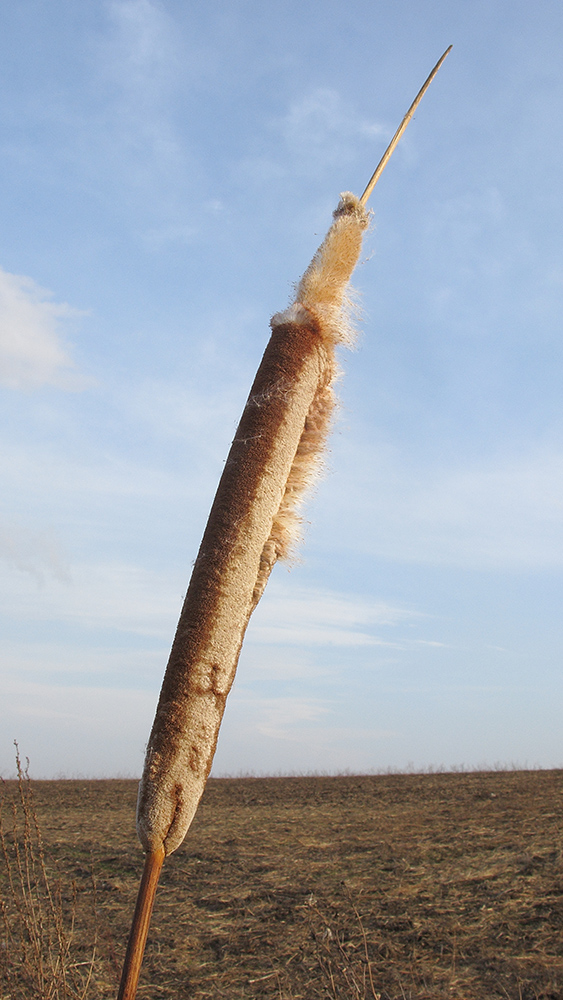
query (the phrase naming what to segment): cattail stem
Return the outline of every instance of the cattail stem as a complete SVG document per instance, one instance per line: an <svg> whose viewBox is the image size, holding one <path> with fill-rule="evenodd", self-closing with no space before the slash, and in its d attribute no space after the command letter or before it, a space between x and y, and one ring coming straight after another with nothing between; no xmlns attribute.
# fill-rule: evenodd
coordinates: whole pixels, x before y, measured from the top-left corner
<svg viewBox="0 0 563 1000"><path fill-rule="evenodd" d="M146 855L144 868L138 893L136 905L126 952L118 996L118 1000L134 1000L136 994L138 981L150 924L153 906L160 873L165 856L164 848Z"/></svg>
<svg viewBox="0 0 563 1000"><path fill-rule="evenodd" d="M360 203L365 206L372 192L395 148L415 112L417 107L429 86L452 48L451 44L441 57L427 78L401 122L397 130L366 187L360 199Z"/></svg>

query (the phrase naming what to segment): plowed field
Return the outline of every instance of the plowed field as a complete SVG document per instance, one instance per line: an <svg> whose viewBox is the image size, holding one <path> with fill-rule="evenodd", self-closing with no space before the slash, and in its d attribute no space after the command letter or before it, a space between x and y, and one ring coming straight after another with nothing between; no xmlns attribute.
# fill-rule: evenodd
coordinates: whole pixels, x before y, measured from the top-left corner
<svg viewBox="0 0 563 1000"><path fill-rule="evenodd" d="M221 779L211 780L185 845L165 862L138 995L141 1000L160 998L310 1000L319 997L394 1000L561 1000L563 996L563 771L502 771L489 773ZM76 919L69 960L77 972L96 949L87 998L114 997L142 865L134 828L135 781L40 781L31 786L47 868L60 893L59 909ZM0 988L1 998L37 997L23 971L17 976L12 963ZM21 932L3 867L1 887L8 913L3 952L13 954L10 936ZM3 814L8 855L13 857L10 801L17 791L16 783L6 783Z"/></svg>

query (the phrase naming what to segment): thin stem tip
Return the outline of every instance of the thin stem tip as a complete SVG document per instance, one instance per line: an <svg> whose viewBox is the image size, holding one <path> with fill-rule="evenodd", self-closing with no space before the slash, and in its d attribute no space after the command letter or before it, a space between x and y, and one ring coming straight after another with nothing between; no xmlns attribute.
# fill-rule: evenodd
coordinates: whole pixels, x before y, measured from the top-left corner
<svg viewBox="0 0 563 1000"><path fill-rule="evenodd" d="M421 88L403 119L366 187L360 199L360 204L365 206L376 184L401 137L426 91L452 48L451 44L443 54L436 64Z"/></svg>

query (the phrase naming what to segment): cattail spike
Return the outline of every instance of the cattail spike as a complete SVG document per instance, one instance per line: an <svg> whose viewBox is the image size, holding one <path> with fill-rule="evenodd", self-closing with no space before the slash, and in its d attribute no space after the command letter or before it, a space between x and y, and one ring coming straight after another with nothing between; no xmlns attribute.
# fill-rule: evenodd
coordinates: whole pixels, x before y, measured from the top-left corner
<svg viewBox="0 0 563 1000"><path fill-rule="evenodd" d="M148 853L163 846L168 856L181 844L196 811L210 771L226 699L232 685L246 628L276 560L287 555L299 525L298 506L318 466L329 429L333 382L337 372L335 345L348 338L348 327L343 314L348 283L361 251L362 239L369 222L368 213L353 195L344 194L334 215L334 223L297 288L294 304L271 320L272 333L249 396L221 477L179 620L148 745L138 798L137 829L142 845Z"/></svg>
<svg viewBox="0 0 563 1000"><path fill-rule="evenodd" d="M451 49L453 49L451 44L443 54L433 69L415 98L386 150L363 193L360 199L361 205L365 206L377 182L401 137L414 114L421 100Z"/></svg>

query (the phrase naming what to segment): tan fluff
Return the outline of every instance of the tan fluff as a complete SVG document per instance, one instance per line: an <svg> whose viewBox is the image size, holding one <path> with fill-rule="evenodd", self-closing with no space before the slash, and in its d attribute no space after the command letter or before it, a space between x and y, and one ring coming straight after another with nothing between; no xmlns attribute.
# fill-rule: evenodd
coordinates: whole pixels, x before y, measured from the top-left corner
<svg viewBox="0 0 563 1000"><path fill-rule="evenodd" d="M137 823L139 838L146 851L171 853L181 844L194 815L209 774L225 704L234 676L245 631L251 614L262 593L275 561L288 553L299 524L297 508L318 467L330 425L334 399L332 384L337 373L334 346L351 338L345 300L348 282L359 255L363 234L368 224L368 213L353 195L344 195L334 215L334 224L298 286L294 305L272 319L272 333L238 427L213 504L177 628L148 745L144 770L139 789Z"/></svg>
<svg viewBox="0 0 563 1000"><path fill-rule="evenodd" d="M320 322L323 336L326 340L330 339L335 343L350 343L353 339L353 329L349 321L350 304L348 283L358 260L361 249L363 235L369 224L369 213L353 194L347 192L342 195L338 206L334 213L334 221L323 243L317 252L298 285L296 299Z"/></svg>
<svg viewBox="0 0 563 1000"><path fill-rule="evenodd" d="M352 193L345 192L334 214L334 223L297 287L295 301L286 311L273 317L272 328L281 322L293 319L306 323L315 318L319 332L326 344L352 344L354 331L350 319L351 306L348 283L360 253L363 235L369 224L369 214ZM320 385L308 413L303 432L288 478L283 499L273 523L271 535L263 550L254 596L256 604L264 591L270 573L277 559L287 558L298 538L301 521L299 509L305 495L318 475L335 405L335 397L332 385L339 373L333 350L328 359L325 384Z"/></svg>

